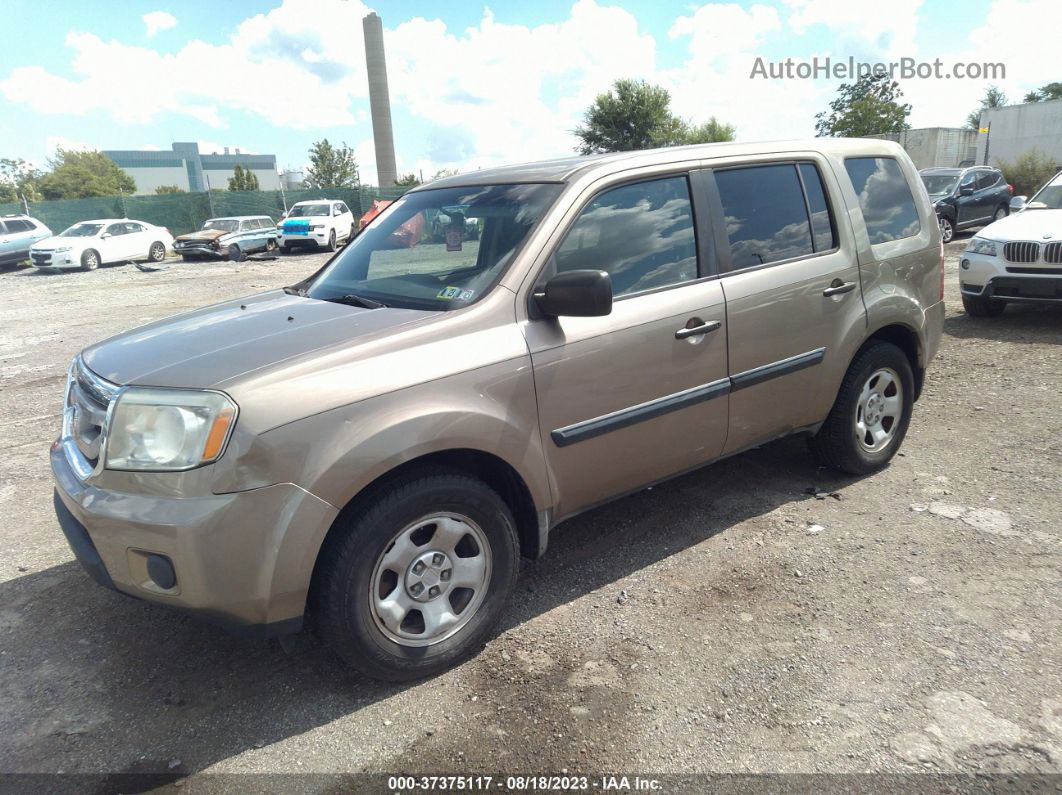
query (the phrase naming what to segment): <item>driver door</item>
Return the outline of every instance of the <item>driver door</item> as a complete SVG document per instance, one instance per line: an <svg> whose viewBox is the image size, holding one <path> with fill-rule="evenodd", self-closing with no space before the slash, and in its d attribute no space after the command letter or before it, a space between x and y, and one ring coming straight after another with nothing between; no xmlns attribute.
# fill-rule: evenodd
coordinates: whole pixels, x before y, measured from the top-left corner
<svg viewBox="0 0 1062 795"><path fill-rule="evenodd" d="M542 436L559 518L707 462L722 453L728 423L727 320L720 281L708 278L709 249L699 249L687 174L667 174L602 190L582 209L540 277L539 288L555 272L585 268L609 272L615 296L611 314L601 317L547 317L528 320L524 330L532 358ZM702 241L713 239L698 226Z"/></svg>
<svg viewBox="0 0 1062 795"><path fill-rule="evenodd" d="M124 249L126 242L126 231L124 223L112 223L105 228L98 241L98 245L101 263L110 263L125 258Z"/></svg>

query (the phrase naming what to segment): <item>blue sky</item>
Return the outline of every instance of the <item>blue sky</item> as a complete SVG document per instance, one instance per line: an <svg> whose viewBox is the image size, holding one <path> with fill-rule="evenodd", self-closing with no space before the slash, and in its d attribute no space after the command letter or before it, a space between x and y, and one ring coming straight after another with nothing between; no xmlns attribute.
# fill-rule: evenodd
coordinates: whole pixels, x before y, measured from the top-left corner
<svg viewBox="0 0 1062 795"><path fill-rule="evenodd" d="M1006 80L901 80L907 100L913 104L912 126L960 126L989 82L999 83L1016 102L1026 90L1062 78L1062 57L1045 20L1057 18L1058 0L896 0L860 3L855 0L770 0L736 3L663 2L650 0L543 0L539 2L447 3L395 0L375 8L384 21L399 168L432 174L441 167L464 169L570 153L576 143L570 132L593 97L618 77L645 78L671 90L674 110L695 122L714 116L736 125L739 138L751 140L812 135L815 115L833 96L838 80L766 81L748 76L756 58L810 60L814 55L884 61L907 57L923 60L1003 62ZM280 167L303 167L310 143L323 136L356 147L366 182L375 180L360 20L371 7L358 0L287 0L215 3L118 0L104 4L51 0L11 13L0 35L0 155L42 163L57 146L109 149L169 148L172 141L200 141L204 152L224 145L277 156Z"/></svg>

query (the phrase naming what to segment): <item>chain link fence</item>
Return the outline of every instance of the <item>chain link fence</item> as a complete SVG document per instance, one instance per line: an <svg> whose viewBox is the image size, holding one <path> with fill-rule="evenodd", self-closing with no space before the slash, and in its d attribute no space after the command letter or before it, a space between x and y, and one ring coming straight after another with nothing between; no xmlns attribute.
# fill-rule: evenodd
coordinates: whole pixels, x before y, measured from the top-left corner
<svg viewBox="0 0 1062 795"><path fill-rule="evenodd" d="M331 199L344 201L358 217L370 208L374 199L396 199L405 192L406 188L377 188L370 185L352 189L309 189L290 191L220 191L150 195L98 197L81 199L29 202L29 214L57 233L79 222L99 218L130 218L165 227L175 236L198 229L207 218L242 215L266 215L276 219L296 202L315 199ZM0 203L0 215L24 213L24 208L21 203Z"/></svg>

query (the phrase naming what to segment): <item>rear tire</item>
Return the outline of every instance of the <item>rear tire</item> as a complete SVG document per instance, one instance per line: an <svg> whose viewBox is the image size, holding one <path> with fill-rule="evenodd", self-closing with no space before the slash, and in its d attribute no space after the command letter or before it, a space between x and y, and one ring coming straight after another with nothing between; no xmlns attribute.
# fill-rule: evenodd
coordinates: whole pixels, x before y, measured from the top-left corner
<svg viewBox="0 0 1062 795"><path fill-rule="evenodd" d="M274 239L268 239L265 248L266 252L272 253L276 251L278 247L277 241Z"/></svg>
<svg viewBox="0 0 1062 795"><path fill-rule="evenodd" d="M961 296L964 309L967 314L972 317L996 317L1002 314L1006 307L1005 301L984 296L969 296L964 294Z"/></svg>
<svg viewBox="0 0 1062 795"><path fill-rule="evenodd" d="M1009 207L1006 205L1000 205L997 209L994 215L994 221L998 221L1008 216L1009 214Z"/></svg>
<svg viewBox="0 0 1062 795"><path fill-rule="evenodd" d="M945 216L939 216L938 221L942 235L942 239L945 244L950 242L954 237L955 231L953 222Z"/></svg>
<svg viewBox="0 0 1062 795"><path fill-rule="evenodd" d="M160 262L164 260L166 255L166 247L164 243L160 241L156 241L149 246L148 259L151 262Z"/></svg>
<svg viewBox="0 0 1062 795"><path fill-rule="evenodd" d="M309 600L315 632L349 665L369 677L390 681L408 681L440 673L474 654L488 638L515 584L519 565L519 544L511 511L501 498L481 481L459 472L433 468L381 488L357 509L341 513L319 556Z"/></svg>
<svg viewBox="0 0 1062 795"><path fill-rule="evenodd" d="M99 253L92 249L85 250L81 257L81 269L84 271L91 271L96 269L100 266Z"/></svg>
<svg viewBox="0 0 1062 795"><path fill-rule="evenodd" d="M891 343L875 341L866 346L856 355L844 377L834 405L826 421L809 443L814 454L822 465L850 474L860 475L872 473L885 467L898 450L906 434L913 406L914 380L911 365L903 351Z"/></svg>

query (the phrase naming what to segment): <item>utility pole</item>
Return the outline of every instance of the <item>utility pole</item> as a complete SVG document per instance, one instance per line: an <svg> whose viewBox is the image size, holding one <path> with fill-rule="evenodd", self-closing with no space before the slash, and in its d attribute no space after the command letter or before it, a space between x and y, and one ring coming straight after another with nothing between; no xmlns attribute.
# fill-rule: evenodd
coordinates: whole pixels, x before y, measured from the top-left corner
<svg viewBox="0 0 1062 795"><path fill-rule="evenodd" d="M28 202L26 198L25 193L21 193L20 196L22 203L25 215L30 215L30 212Z"/></svg>
<svg viewBox="0 0 1062 795"><path fill-rule="evenodd" d="M122 217L127 219L128 215L125 201L124 192L120 187L119 190L120 202L122 213Z"/></svg>
<svg viewBox="0 0 1062 795"><path fill-rule="evenodd" d="M206 183L208 198L208 205L211 218L215 215L212 192L210 182L209 175L204 175Z"/></svg>
<svg viewBox="0 0 1062 795"><path fill-rule="evenodd" d="M984 133L986 136L986 141L983 164L987 166L989 162L990 134L991 124L989 121L984 129Z"/></svg>

